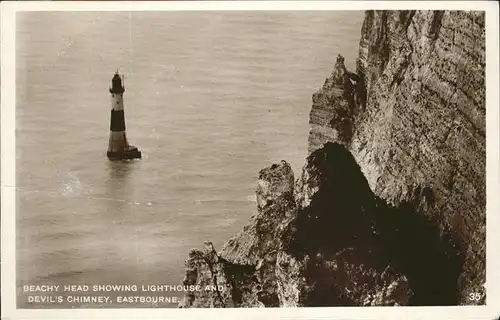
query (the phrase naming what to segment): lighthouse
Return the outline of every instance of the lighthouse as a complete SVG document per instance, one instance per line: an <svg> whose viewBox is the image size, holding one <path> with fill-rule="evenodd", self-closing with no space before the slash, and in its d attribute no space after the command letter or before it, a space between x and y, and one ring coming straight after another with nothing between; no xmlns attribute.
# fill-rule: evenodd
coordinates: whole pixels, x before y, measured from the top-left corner
<svg viewBox="0 0 500 320"><path fill-rule="evenodd" d="M109 89L111 96L111 117L109 143L107 153L107 157L111 160L134 159L141 158L141 153L137 147L129 145L127 140L125 123L124 106L123 94L125 90L122 80L117 70L112 79L112 85Z"/></svg>

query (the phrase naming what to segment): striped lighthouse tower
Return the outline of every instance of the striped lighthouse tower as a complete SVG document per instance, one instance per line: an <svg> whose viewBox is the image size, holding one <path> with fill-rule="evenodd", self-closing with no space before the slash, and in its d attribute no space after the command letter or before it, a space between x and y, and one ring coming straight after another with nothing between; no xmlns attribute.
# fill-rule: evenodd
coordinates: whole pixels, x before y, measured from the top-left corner
<svg viewBox="0 0 500 320"><path fill-rule="evenodd" d="M124 86L122 83L122 79L117 71L112 79L112 85L109 90L111 94L111 118L110 131L109 144L107 152L107 157L112 160L130 159L141 158L141 152L135 147L128 144L126 134L124 110L123 94L125 90Z"/></svg>

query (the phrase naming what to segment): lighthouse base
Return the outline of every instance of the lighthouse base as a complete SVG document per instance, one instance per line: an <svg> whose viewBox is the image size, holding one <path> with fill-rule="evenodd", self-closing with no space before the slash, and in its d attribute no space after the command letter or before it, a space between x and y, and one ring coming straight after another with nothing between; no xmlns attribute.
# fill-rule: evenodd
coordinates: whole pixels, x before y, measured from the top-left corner
<svg viewBox="0 0 500 320"><path fill-rule="evenodd" d="M142 156L141 150L140 152L137 147L131 146L127 149L122 151L108 151L107 154L108 159L113 160L123 160L140 159Z"/></svg>

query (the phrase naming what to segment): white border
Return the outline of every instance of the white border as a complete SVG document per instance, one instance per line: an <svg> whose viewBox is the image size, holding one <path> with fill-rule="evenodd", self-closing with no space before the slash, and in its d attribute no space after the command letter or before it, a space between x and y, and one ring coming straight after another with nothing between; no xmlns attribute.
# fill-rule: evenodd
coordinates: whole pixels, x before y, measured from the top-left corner
<svg viewBox="0 0 500 320"><path fill-rule="evenodd" d="M13 319L136 319L180 319L207 318L222 319L268 317L272 319L278 318L315 319L353 318L360 319L376 318L391 319L431 318L442 319L493 319L500 316L500 264L499 253L500 237L495 227L500 227L500 215L499 186L500 182L499 157L500 138L499 93L499 11L498 3L491 1L463 1L451 2L429 1L414 2L392 1L356 1L352 2L316 1L210 1L203 2L185 1L159 2L139 1L83 2L46 2L1 2L1 8L1 200L1 260L1 290L2 320ZM20 11L98 11L221 10L366 10L373 9L486 10L486 48L487 158L487 306L435 307L368 307L236 309L228 310L212 309L93 309L53 310L15 310L15 194L15 12Z"/></svg>

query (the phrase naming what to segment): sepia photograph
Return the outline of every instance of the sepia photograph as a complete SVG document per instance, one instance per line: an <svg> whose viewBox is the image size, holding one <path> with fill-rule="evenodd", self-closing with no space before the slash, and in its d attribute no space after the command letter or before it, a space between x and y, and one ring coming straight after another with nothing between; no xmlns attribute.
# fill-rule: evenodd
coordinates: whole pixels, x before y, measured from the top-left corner
<svg viewBox="0 0 500 320"><path fill-rule="evenodd" d="M13 83L13 123L6 122L2 98L2 167L5 159L4 126L12 126L14 171L12 184L2 177L2 237L5 237L5 192L12 192L13 271L13 309L142 309L370 307L485 306L488 297L486 284L487 144L487 10L379 9L299 10L132 10L123 4L122 10L73 10L22 10L15 12ZM6 275L2 247L2 287Z"/></svg>

